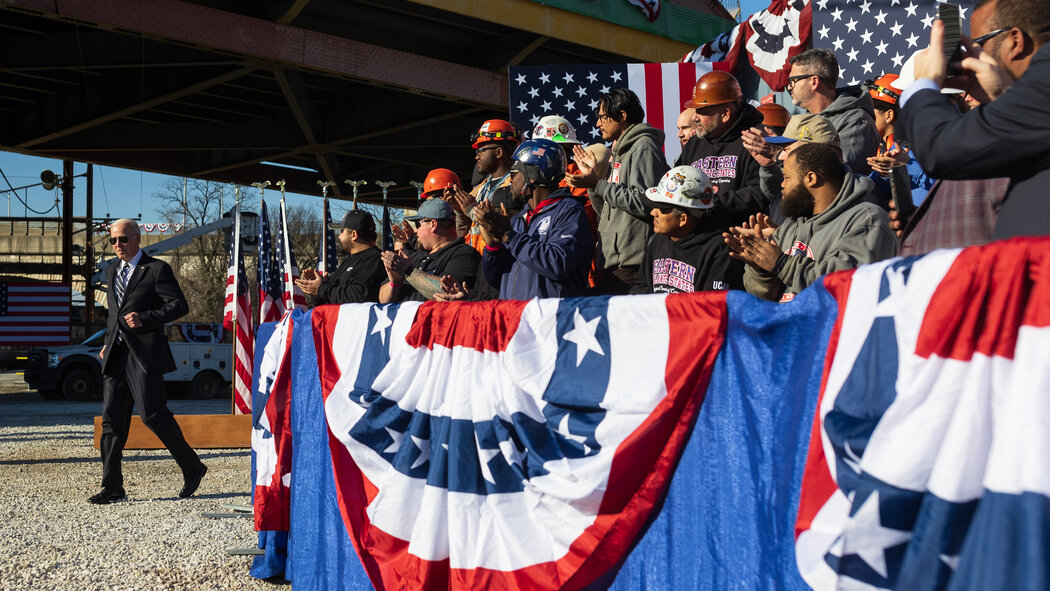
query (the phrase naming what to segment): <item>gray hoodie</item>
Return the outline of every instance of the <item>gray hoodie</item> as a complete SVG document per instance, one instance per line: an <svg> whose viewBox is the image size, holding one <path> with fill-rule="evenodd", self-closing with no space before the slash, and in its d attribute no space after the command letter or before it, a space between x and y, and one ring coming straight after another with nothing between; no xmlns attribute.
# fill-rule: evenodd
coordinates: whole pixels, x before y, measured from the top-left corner
<svg viewBox="0 0 1050 591"><path fill-rule="evenodd" d="M784 252L778 259L771 275L748 264L743 281L748 292L766 299L786 301L824 275L832 272L849 269L895 256L897 249L897 238L890 230L888 215L882 208L869 202L867 194L874 190L874 183L869 178L855 176L847 172L840 191L827 210L809 218L788 218L776 231L774 237L777 244Z"/></svg>
<svg viewBox="0 0 1050 591"><path fill-rule="evenodd" d="M819 114L828 119L838 133L843 153L843 158L847 165L857 174L868 174L871 170L867 163L867 158L876 154L879 142L879 137L875 122L873 102L867 91L861 86L852 86L837 89L837 95L834 101Z"/></svg>
<svg viewBox="0 0 1050 591"><path fill-rule="evenodd" d="M612 149L612 159L607 178L598 181L597 185L589 194L592 205L598 214L599 248L598 263L600 268L611 270L622 267L640 265L645 247L652 230L652 225L648 207L643 199L645 190L656 186L668 168L662 149L664 141L664 132L645 123L637 123L627 128L616 142Z"/></svg>

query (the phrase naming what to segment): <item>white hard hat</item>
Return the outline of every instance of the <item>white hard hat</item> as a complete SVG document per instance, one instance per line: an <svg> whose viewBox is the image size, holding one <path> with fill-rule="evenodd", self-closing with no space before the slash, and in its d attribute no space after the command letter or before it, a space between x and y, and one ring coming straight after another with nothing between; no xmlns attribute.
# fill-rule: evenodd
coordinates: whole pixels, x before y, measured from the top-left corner
<svg viewBox="0 0 1050 591"><path fill-rule="evenodd" d="M914 53L904 62L898 79L893 85L902 90L915 81L914 68L914 64L917 54L923 50L919 50ZM964 92L963 90L949 87L945 87L941 89L941 94L958 94Z"/></svg>
<svg viewBox="0 0 1050 591"><path fill-rule="evenodd" d="M573 127L568 120L562 117L553 115L549 115L541 118L534 129L532 135L532 139L547 139L557 143L578 144L583 144L577 138Z"/></svg>
<svg viewBox="0 0 1050 591"><path fill-rule="evenodd" d="M681 209L698 211L709 209L714 206L715 193L712 185L706 174L698 169L691 166L678 166L669 170L662 178L657 186L646 190L646 197L651 201L658 204L667 204Z"/></svg>

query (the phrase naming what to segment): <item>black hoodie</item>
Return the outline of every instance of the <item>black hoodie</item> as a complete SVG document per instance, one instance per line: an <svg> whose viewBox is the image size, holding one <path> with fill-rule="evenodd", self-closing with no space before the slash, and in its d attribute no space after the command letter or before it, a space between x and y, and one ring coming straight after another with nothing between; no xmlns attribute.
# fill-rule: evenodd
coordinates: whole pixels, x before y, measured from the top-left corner
<svg viewBox="0 0 1050 591"><path fill-rule="evenodd" d="M743 130L761 125L764 116L754 107L746 103L731 129L718 138L710 139L696 135L687 142L675 165L690 165L703 171L712 182L721 201L726 207L735 225L746 221L751 214L768 212L770 201L759 187L759 165L743 145L741 135Z"/></svg>
<svg viewBox="0 0 1050 591"><path fill-rule="evenodd" d="M743 289L744 264L729 257L729 250L721 234L728 229L730 223L725 211L719 206L705 213L702 220L691 233L674 242L666 235L654 233L648 242L631 294L664 293L690 293L702 291L716 291L732 289Z"/></svg>

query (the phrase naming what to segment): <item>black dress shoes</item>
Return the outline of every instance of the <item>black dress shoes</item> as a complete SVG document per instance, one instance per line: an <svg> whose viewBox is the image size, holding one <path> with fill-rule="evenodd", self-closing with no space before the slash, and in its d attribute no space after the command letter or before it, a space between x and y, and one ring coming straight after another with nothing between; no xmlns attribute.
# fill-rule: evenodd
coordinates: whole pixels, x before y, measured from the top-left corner
<svg viewBox="0 0 1050 591"><path fill-rule="evenodd" d="M108 504L118 501L126 500L126 494L123 488L117 489L104 489L100 492L88 498L89 503L101 505Z"/></svg>
<svg viewBox="0 0 1050 591"><path fill-rule="evenodd" d="M186 498L192 496L198 488L202 479L207 471L207 466L201 463L200 467L192 473L186 474L184 476L184 486L179 493L179 498Z"/></svg>

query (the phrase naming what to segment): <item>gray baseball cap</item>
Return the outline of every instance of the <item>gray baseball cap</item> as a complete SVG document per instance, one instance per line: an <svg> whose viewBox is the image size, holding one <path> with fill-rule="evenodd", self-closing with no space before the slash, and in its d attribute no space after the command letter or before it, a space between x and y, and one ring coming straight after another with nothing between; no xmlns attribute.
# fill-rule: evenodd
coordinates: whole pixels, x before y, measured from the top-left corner
<svg viewBox="0 0 1050 591"><path fill-rule="evenodd" d="M428 199L422 203L416 215L404 217L409 221L419 221L424 219L443 220L454 219L454 213L450 205L441 199L436 197Z"/></svg>

